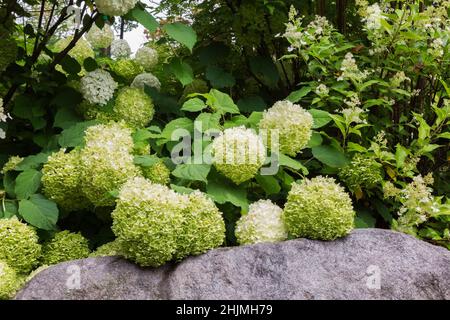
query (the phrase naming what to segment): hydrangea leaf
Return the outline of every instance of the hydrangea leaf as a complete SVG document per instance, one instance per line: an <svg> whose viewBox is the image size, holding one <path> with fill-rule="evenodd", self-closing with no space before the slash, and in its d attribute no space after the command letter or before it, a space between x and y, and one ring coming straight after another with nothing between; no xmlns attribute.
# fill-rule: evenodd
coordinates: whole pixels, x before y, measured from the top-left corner
<svg viewBox="0 0 450 320"><path fill-rule="evenodd" d="M205 164L180 164L182 165L178 165L172 173L174 176L182 179L207 182L207 177L210 171L211 167L211 165Z"/></svg>
<svg viewBox="0 0 450 320"><path fill-rule="evenodd" d="M28 169L19 174L17 178L16 177L15 193L18 199L25 199L36 192L39 189L42 175L42 173L34 169Z"/></svg>
<svg viewBox="0 0 450 320"><path fill-rule="evenodd" d="M191 52L193 48L197 41L197 35L193 28L185 24L178 22L173 23L165 25L163 29L165 30L170 37L187 47Z"/></svg>
<svg viewBox="0 0 450 320"><path fill-rule="evenodd" d="M55 203L38 194L34 194L27 200L21 200L19 203L19 213L24 220L30 224L40 229L47 230L54 230L57 222L59 213L57 207Z"/></svg>

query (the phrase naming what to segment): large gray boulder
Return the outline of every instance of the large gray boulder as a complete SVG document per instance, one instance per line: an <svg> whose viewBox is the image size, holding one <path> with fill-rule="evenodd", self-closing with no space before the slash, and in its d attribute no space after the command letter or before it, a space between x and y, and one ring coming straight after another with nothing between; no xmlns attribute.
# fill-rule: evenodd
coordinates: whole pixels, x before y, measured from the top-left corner
<svg viewBox="0 0 450 320"><path fill-rule="evenodd" d="M155 269L143 269L130 262L117 257L93 258L64 263L49 268L36 275L18 294L16 299L450 299L450 251L424 242L407 235L391 231L378 229L360 229L352 232L348 237L330 242L301 239L272 244L265 244L217 249L200 256L189 258L178 264L171 264Z"/></svg>

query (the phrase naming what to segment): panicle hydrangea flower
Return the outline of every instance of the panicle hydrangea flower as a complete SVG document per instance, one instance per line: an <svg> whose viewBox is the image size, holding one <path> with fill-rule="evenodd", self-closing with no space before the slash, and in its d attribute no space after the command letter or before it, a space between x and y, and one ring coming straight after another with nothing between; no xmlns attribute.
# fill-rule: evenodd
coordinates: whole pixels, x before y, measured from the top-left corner
<svg viewBox="0 0 450 320"><path fill-rule="evenodd" d="M62 209L68 212L89 208L91 205L82 192L80 192L81 188L80 161L80 151L75 149L68 154L64 148L59 151L49 156L47 162L42 169L42 180L43 194L48 198L54 201Z"/></svg>
<svg viewBox="0 0 450 320"><path fill-rule="evenodd" d="M25 274L29 272L38 264L38 260L41 254L41 247L38 243L38 238L35 229L18 220L16 217L9 219L0 219L0 260L6 262L10 267L14 268L17 273L21 274Z"/></svg>
<svg viewBox="0 0 450 320"><path fill-rule="evenodd" d="M0 300L7 300L13 297L20 287L21 282L14 269L9 266L6 262L0 260Z"/></svg>
<svg viewBox="0 0 450 320"><path fill-rule="evenodd" d="M190 255L198 255L204 253L209 250L221 246L225 239L225 225L222 214L211 199L205 194L197 190L188 195L189 201L189 205L185 212L182 226L183 230L178 236L177 243L177 249L175 255L175 259L181 259Z"/></svg>
<svg viewBox="0 0 450 320"><path fill-rule="evenodd" d="M146 86L154 88L159 91L160 91L161 87L161 84L158 78L153 75L154 74L148 73L143 73L136 76L131 85L131 87L139 88L144 90L145 86Z"/></svg>
<svg viewBox="0 0 450 320"><path fill-rule="evenodd" d="M131 153L133 149L133 140L131 134L131 130L127 128L124 123L110 123L105 125L98 125L90 127L86 130L85 137L85 146L80 152L81 166L82 190L88 199L96 206L113 206L115 202L109 192L119 189L127 180L140 174L139 168L134 165L134 158Z"/></svg>
<svg viewBox="0 0 450 320"><path fill-rule="evenodd" d="M401 87L400 86L404 81L409 82L412 80L410 78L406 76L404 71L398 71L390 80L391 86L395 88Z"/></svg>
<svg viewBox="0 0 450 320"><path fill-rule="evenodd" d="M116 73L118 75L123 78L129 83L137 76L144 71L142 66L135 61L130 59L121 59L117 61L112 65L112 71Z"/></svg>
<svg viewBox="0 0 450 320"><path fill-rule="evenodd" d="M122 16L126 14L132 9L133 9L138 1L139 0L95 0L95 4L99 12L105 15L112 16Z"/></svg>
<svg viewBox="0 0 450 320"><path fill-rule="evenodd" d="M24 159L23 157L15 156L11 156L8 160L4 165L0 173L3 174L5 174L10 171L14 171L16 168Z"/></svg>
<svg viewBox="0 0 450 320"><path fill-rule="evenodd" d="M312 134L313 118L311 114L299 106L289 101L277 101L269 110L265 111L259 124L260 132L266 142L268 147L273 148L273 147L278 148L283 153L289 155L294 156L308 144ZM272 135L278 134L279 144L272 142Z"/></svg>
<svg viewBox="0 0 450 320"><path fill-rule="evenodd" d="M356 154L353 158L350 164L340 169L338 173L339 177L352 192L354 192L363 188L368 190L372 189L382 182L383 179L382 174L382 165L373 158L372 157L360 154Z"/></svg>
<svg viewBox="0 0 450 320"><path fill-rule="evenodd" d="M69 51L69 55L73 58L77 60L80 65L83 65L84 60L88 58L95 58L95 53L90 45L87 41L83 39L79 39L76 43L74 47ZM60 40L55 43L54 48L55 52L60 52L64 50L70 43L73 39L73 36L71 36Z"/></svg>
<svg viewBox="0 0 450 320"><path fill-rule="evenodd" d="M84 97L89 103L93 104L106 105L109 100L113 98L114 93L118 86L117 82L115 82L111 75L106 71L98 69L85 75L81 80L80 90Z"/></svg>
<svg viewBox="0 0 450 320"><path fill-rule="evenodd" d="M66 230L56 233L53 238L49 241L43 244L42 249L42 255L41 260L43 265L51 265L61 263L67 261L76 260L86 258L89 256L90 252L88 240L79 233L72 233Z"/></svg>
<svg viewBox="0 0 450 320"><path fill-rule="evenodd" d="M318 96L323 97L328 96L329 94L329 89L325 84L321 84L316 87L315 92Z"/></svg>
<svg viewBox="0 0 450 320"><path fill-rule="evenodd" d="M155 111L153 102L150 96L145 93L142 89L126 87L120 91L116 99L113 111L117 120L121 119L131 126L138 128L144 127L150 123L153 118Z"/></svg>
<svg viewBox="0 0 450 320"><path fill-rule="evenodd" d="M262 140L259 136L250 129L240 126L227 129L218 137L212 142L212 152L214 159L214 165L218 171L238 185L239 184L252 178L255 176L264 163L266 156L266 150Z"/></svg>
<svg viewBox="0 0 450 320"><path fill-rule="evenodd" d="M341 73L341 74L337 79L338 81L347 80L353 80L359 82L360 82L366 79L369 73L365 70L364 72L360 71L357 65L352 53L348 52L345 56L344 60L342 61L340 69Z"/></svg>
<svg viewBox="0 0 450 320"><path fill-rule="evenodd" d="M136 62L140 64L146 71L150 71L157 65L158 61L158 53L155 49L145 46L139 49L136 53L135 58Z"/></svg>
<svg viewBox="0 0 450 320"><path fill-rule="evenodd" d="M112 214L113 222L112 230L116 235L121 247L121 251L126 258L131 260L142 266L150 266L155 267L160 266L174 258L178 247L178 237L183 231L183 225L184 215L189 205L189 196L178 194L165 186L154 184L142 177L137 177L129 180L123 185L120 191L116 207Z"/></svg>
<svg viewBox="0 0 450 320"><path fill-rule="evenodd" d="M123 39L115 39L111 44L111 56L115 59L126 59L130 57L131 53L131 49L127 41Z"/></svg>
<svg viewBox="0 0 450 320"><path fill-rule="evenodd" d="M152 182L157 184L166 185L170 182L170 176L171 172L167 166L166 166L162 160L161 160L150 166L141 166L141 171L143 176Z"/></svg>
<svg viewBox="0 0 450 320"><path fill-rule="evenodd" d="M382 20L385 20L385 17L378 3L375 3L371 5L366 7L365 17L362 19L365 24L367 30L374 31L379 30L382 26Z"/></svg>
<svg viewBox="0 0 450 320"><path fill-rule="evenodd" d="M295 237L303 237L312 239L327 240L332 240L347 235L353 228L355 214L350 197L340 185L332 178L318 176L312 179L306 179L300 184L294 182L288 195L286 204L283 213L283 218L287 227L289 234Z"/></svg>
<svg viewBox="0 0 450 320"><path fill-rule="evenodd" d="M120 243L116 240L113 241L105 244L97 248L94 252L89 255L89 257L96 257L117 256L121 256L121 248Z"/></svg>
<svg viewBox="0 0 450 320"><path fill-rule="evenodd" d="M105 23L102 29L101 29L94 24L86 35L86 38L93 48L98 49L108 48L112 43L114 39L114 33L110 25Z"/></svg>
<svg viewBox="0 0 450 320"><path fill-rule="evenodd" d="M288 235L286 227L282 218L282 209L269 200L261 200L250 205L248 213L240 218L237 222L235 232L236 238L241 245L252 244L267 242L276 242L286 240Z"/></svg>

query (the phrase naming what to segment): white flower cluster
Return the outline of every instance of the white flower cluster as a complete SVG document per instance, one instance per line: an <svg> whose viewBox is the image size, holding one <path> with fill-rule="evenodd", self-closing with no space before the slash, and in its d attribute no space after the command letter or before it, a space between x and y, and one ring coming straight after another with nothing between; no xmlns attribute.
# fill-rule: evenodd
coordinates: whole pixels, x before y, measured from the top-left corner
<svg viewBox="0 0 450 320"><path fill-rule="evenodd" d="M131 49L127 41L123 39L115 39L111 44L111 56L115 59L129 58L131 54Z"/></svg>
<svg viewBox="0 0 450 320"><path fill-rule="evenodd" d="M344 60L342 61L340 71L342 72L341 74L337 79L338 81L349 80L354 80L358 82L362 81L368 77L369 73L367 70L363 72L359 70L359 69L354 58L352 53L348 52L345 56Z"/></svg>
<svg viewBox="0 0 450 320"><path fill-rule="evenodd" d="M146 71L150 71L153 67L157 65L158 61L158 54L156 50L152 48L144 46L137 51L135 57L135 61L143 67Z"/></svg>
<svg viewBox="0 0 450 320"><path fill-rule="evenodd" d="M120 16L124 15L134 8L138 0L95 0L95 4L99 12L105 15L114 16Z"/></svg>
<svg viewBox="0 0 450 320"><path fill-rule="evenodd" d="M328 96L329 94L329 89L325 84L321 84L316 87L315 92L318 96L323 97Z"/></svg>
<svg viewBox="0 0 450 320"><path fill-rule="evenodd" d="M154 74L148 73L143 73L139 75L133 80L133 81L131 85L133 87L144 89L146 85L150 87L152 87L158 90L158 92L161 88L161 84L158 78L153 75Z"/></svg>
<svg viewBox="0 0 450 320"><path fill-rule="evenodd" d="M278 206L274 204L269 200L261 200L250 205L248 213L240 218L237 223L236 226L235 234L238 241L241 245L268 242L276 242L286 240L288 235L286 227L282 218L282 209Z"/></svg>
<svg viewBox="0 0 450 320"><path fill-rule="evenodd" d="M372 31L380 29L382 25L381 26L381 21L385 19L384 15L383 17L383 12L380 7L378 3L375 3L375 4L368 6L365 13L365 17L361 20L366 23L366 29Z"/></svg>
<svg viewBox="0 0 450 320"><path fill-rule="evenodd" d="M441 58L444 56L444 52L445 44L442 38L436 38L431 42L430 46L427 50L428 54L437 59Z"/></svg>
<svg viewBox="0 0 450 320"><path fill-rule="evenodd" d="M99 69L89 73L81 79L80 90L86 100L92 104L106 105L111 98L113 98L114 93L118 86L118 83L116 83L110 74L106 71Z"/></svg>
<svg viewBox="0 0 450 320"><path fill-rule="evenodd" d="M86 35L87 40L93 48L98 49L108 48L110 46L114 39L114 33L110 25L109 24L105 24L102 29L101 29L94 24Z"/></svg>
<svg viewBox="0 0 450 320"><path fill-rule="evenodd" d="M367 119L363 119L363 115L366 114L364 110L358 107L352 107L348 108L345 108L341 110L341 112L347 124L355 123L356 124L365 123L363 124L367 123Z"/></svg>
<svg viewBox="0 0 450 320"><path fill-rule="evenodd" d="M406 76L404 71L399 71L391 78L390 82L392 87L396 88L400 87L401 84L406 81L409 82L412 80L410 78Z"/></svg>
<svg viewBox="0 0 450 320"><path fill-rule="evenodd" d="M214 164L217 170L237 184L239 184L252 178L256 175L258 171L264 163L266 156L266 150L261 137L256 134L250 129L246 129L244 126L227 129L218 137L212 142L212 150L214 158Z"/></svg>

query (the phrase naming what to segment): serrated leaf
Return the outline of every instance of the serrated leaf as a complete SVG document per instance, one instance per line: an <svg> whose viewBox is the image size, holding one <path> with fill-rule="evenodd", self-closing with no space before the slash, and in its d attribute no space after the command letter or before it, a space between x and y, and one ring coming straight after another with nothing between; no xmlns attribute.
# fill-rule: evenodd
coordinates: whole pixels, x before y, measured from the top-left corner
<svg viewBox="0 0 450 320"><path fill-rule="evenodd" d="M216 66L209 66L206 70L205 77L206 75L207 80L209 80L212 86L212 87L219 88L226 88L233 87L235 84L235 79L232 75L221 68Z"/></svg>
<svg viewBox="0 0 450 320"><path fill-rule="evenodd" d="M135 8L131 10L128 14L130 15L138 22L153 34L156 31L159 26L159 24L155 18L148 12L144 9L139 6L136 6Z"/></svg>
<svg viewBox="0 0 450 320"><path fill-rule="evenodd" d="M238 207L240 207L244 210L247 210L249 204L247 198L247 193L246 189L240 186L237 186L221 176L216 175L211 179L209 180L206 188L207 190L207 194L211 196L214 201L220 204L223 204L229 202Z"/></svg>
<svg viewBox="0 0 450 320"><path fill-rule="evenodd" d="M291 158L288 156L283 154L279 154L279 165L291 168L295 170L301 170L304 175L308 175L309 173L308 169L302 164L296 160Z"/></svg>
<svg viewBox="0 0 450 320"><path fill-rule="evenodd" d="M329 123L332 119L329 113L325 111L316 109L311 109L307 111L313 116L314 123L313 126L314 129L320 128L324 126Z"/></svg>
<svg viewBox="0 0 450 320"><path fill-rule="evenodd" d="M211 129L219 129L220 127L220 121L221 115L218 113L212 113L214 114L208 113L202 113L195 119L196 123L197 121L202 123L202 128L203 132L204 132Z"/></svg>
<svg viewBox="0 0 450 320"><path fill-rule="evenodd" d="M323 145L312 148L312 152L314 157L321 162L333 168L337 168L346 166L349 162L346 156L342 152L331 146L326 145Z"/></svg>
<svg viewBox="0 0 450 320"><path fill-rule="evenodd" d="M289 95L286 99L293 103L295 103L299 101L309 93L313 90L312 89L311 87L304 87L300 89L289 94Z"/></svg>
<svg viewBox="0 0 450 320"><path fill-rule="evenodd" d="M278 181L275 177L266 175L256 175L256 180L261 187L262 187L265 192L267 196L274 194L276 194L280 192L281 188Z"/></svg>
<svg viewBox="0 0 450 320"><path fill-rule="evenodd" d="M201 99L197 98L192 98L194 99L190 99L185 102L182 107L181 110L191 112L197 112L202 110L207 107L205 103Z"/></svg>
<svg viewBox="0 0 450 320"><path fill-rule="evenodd" d="M19 203L19 207L18 211L20 215L25 221L34 226L40 229L47 230L53 230L55 229L59 214L58 209L55 203L38 194L34 194L27 200L21 200Z"/></svg>
<svg viewBox="0 0 450 320"><path fill-rule="evenodd" d="M16 179L15 190L16 197L19 199L26 199L33 194L39 189L42 175L39 171L32 169L28 169L19 174Z"/></svg>
<svg viewBox="0 0 450 320"><path fill-rule="evenodd" d="M193 28L185 24L178 22L170 24L166 24L163 28L168 35L175 40L184 45L192 52L192 50L197 41L197 35Z"/></svg>
<svg viewBox="0 0 450 320"><path fill-rule="evenodd" d="M194 181L200 181L207 182L207 177L210 171L211 167L211 165L205 164L180 164L182 165L178 165L172 173L174 176L179 178Z"/></svg>
<svg viewBox="0 0 450 320"><path fill-rule="evenodd" d="M236 114L240 113L238 108L237 106L233 101L231 97L227 94L215 89L212 89L208 95L208 99L211 106L214 110L219 112L223 114L227 113Z"/></svg>
<svg viewBox="0 0 450 320"><path fill-rule="evenodd" d="M87 121L78 123L64 130L58 140L61 147L74 147L79 146L84 144L84 140L85 130L89 127L93 125L97 124L97 121L93 120L91 121Z"/></svg>
<svg viewBox="0 0 450 320"><path fill-rule="evenodd" d="M170 70L181 83L184 87L185 86L191 83L194 79L193 71L190 65L185 62L184 62L177 58L173 59L172 59L168 67Z"/></svg>

